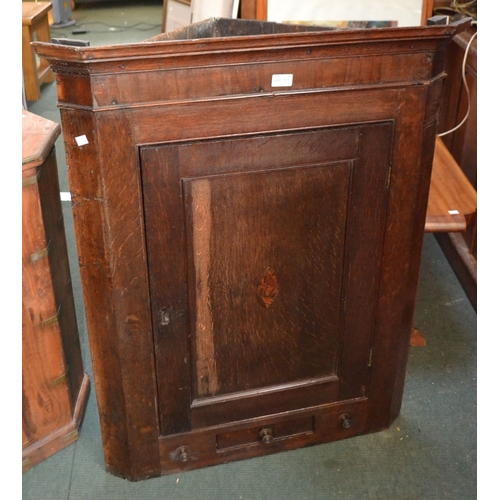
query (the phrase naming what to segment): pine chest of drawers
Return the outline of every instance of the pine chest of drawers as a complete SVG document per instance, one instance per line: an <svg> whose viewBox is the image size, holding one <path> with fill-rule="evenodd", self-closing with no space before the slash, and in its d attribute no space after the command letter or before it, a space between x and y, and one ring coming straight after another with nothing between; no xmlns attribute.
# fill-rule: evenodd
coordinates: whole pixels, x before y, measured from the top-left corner
<svg viewBox="0 0 500 500"><path fill-rule="evenodd" d="M89 377L84 371L73 294L61 202L54 141L59 137L61 129L59 124L23 110L22 213L22 444L23 472L27 470L75 441L78 437L90 389Z"/></svg>

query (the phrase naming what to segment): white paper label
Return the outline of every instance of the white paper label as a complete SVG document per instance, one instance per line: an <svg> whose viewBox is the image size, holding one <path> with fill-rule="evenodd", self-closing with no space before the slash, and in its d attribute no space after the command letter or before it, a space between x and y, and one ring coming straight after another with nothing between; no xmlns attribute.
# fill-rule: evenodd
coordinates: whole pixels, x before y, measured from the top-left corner
<svg viewBox="0 0 500 500"><path fill-rule="evenodd" d="M76 137L75 138L76 142L78 146L83 146L89 144L87 137L84 135Z"/></svg>
<svg viewBox="0 0 500 500"><path fill-rule="evenodd" d="M293 82L293 74L274 74L272 75L272 79L271 86L274 87L291 87Z"/></svg>
<svg viewBox="0 0 500 500"><path fill-rule="evenodd" d="M459 211L457 210L450 210L447 212L451 215L458 215L459 213Z"/></svg>

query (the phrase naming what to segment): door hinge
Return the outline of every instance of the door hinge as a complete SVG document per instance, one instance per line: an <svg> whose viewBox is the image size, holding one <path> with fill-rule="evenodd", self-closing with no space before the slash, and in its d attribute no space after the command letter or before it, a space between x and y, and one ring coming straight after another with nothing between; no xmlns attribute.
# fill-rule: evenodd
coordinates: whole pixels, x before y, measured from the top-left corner
<svg viewBox="0 0 500 500"><path fill-rule="evenodd" d="M372 367L372 361L373 349L370 349L368 363L368 367Z"/></svg>

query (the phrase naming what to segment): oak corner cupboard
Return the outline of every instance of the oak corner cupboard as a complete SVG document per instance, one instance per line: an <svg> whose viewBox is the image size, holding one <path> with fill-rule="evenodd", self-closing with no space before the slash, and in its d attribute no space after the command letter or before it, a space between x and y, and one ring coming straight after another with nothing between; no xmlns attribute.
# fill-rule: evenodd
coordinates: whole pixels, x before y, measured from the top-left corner
<svg viewBox="0 0 500 500"><path fill-rule="evenodd" d="M48 59L56 75L88 328L107 470L132 481L342 439L387 428L400 412L415 301L438 110L443 81L444 51L454 35L468 26L468 19L446 26L360 30L333 30L254 21L212 19L135 44L96 47L35 43L38 54Z"/></svg>

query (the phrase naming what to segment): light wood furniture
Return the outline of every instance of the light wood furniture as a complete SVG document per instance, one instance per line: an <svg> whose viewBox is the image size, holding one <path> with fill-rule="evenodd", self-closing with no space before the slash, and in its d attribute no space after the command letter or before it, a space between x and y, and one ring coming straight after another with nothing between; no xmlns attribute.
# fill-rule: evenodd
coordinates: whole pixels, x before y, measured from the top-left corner
<svg viewBox="0 0 500 500"><path fill-rule="evenodd" d="M29 101L35 101L40 98L41 84L54 82L55 76L45 58L38 58L30 44L35 41L49 42L50 38L49 13L52 8L51 2L22 2L22 47L23 75L26 99Z"/></svg>
<svg viewBox="0 0 500 500"><path fill-rule="evenodd" d="M444 77L442 52L455 34L469 26L467 21L448 26L342 31L318 30L254 21L215 19L152 38L141 44L95 47L78 47L36 43L37 52L48 59L58 75L58 97L68 164L77 242L107 470L132 481L332 441L388 428L400 412L418 280L441 89Z"/></svg>
<svg viewBox="0 0 500 500"><path fill-rule="evenodd" d="M23 110L22 133L22 252L22 450L23 472L72 443L78 438L90 388L89 377L84 373L79 341L62 214L54 143L60 133L60 125Z"/></svg>
<svg viewBox="0 0 500 500"><path fill-rule="evenodd" d="M452 233L465 232L475 220L477 211L477 192L445 145L442 139L438 137L436 141L427 212L426 216L425 231L431 233Z"/></svg>
<svg viewBox="0 0 500 500"><path fill-rule="evenodd" d="M425 232L435 234L438 240L443 237L452 241L461 241L465 235L476 225L477 213L477 192L449 151L441 138L437 137L434 155L425 225ZM415 327L410 340L411 346L426 346L426 341L424 333ZM474 262L470 262L471 268Z"/></svg>

